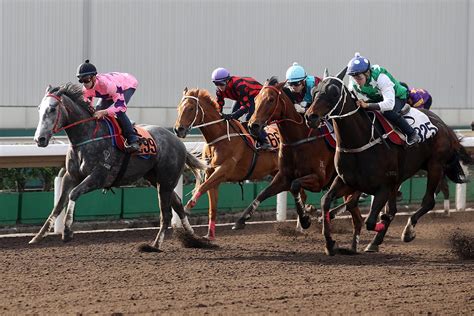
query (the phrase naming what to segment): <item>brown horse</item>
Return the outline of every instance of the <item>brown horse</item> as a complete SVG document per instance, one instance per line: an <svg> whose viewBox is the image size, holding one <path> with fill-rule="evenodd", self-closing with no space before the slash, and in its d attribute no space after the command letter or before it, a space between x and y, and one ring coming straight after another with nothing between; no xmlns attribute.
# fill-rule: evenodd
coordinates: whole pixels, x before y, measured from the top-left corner
<svg viewBox="0 0 474 316"><path fill-rule="evenodd" d="M338 175L321 201L323 214L323 233L326 240L326 252L334 253L334 242L331 237L329 211L330 202L340 196L348 194L356 190L375 195L366 222L367 229L378 232L370 244L377 250L396 212L396 196L400 184L421 169L427 170L427 188L420 208L410 217L402 235L402 241L409 242L415 238L415 226L420 218L435 206L435 191L444 174L453 182L462 183L466 181L460 162L473 163L471 159L452 130L434 113L426 110L419 110L428 116L429 121L420 127L420 132L425 131L424 137L428 131L437 130L436 134L415 146L407 147L384 143L384 138L376 133L366 112L357 106L356 101L342 81L346 68L335 77L325 77L315 90L314 101L306 113L307 123L311 126L317 126L323 118L332 119L337 139L337 150L335 161ZM377 223L378 215L388 200L389 212L382 215L381 221Z"/></svg>
<svg viewBox="0 0 474 316"><path fill-rule="evenodd" d="M218 191L219 184L223 182L240 182L244 180L259 180L269 175L275 175L278 169L278 156L276 151L256 151L248 134L237 120L226 121L221 117L218 104L212 99L207 91L202 89L194 89L190 90L186 88L183 92L183 97L178 107L178 115L174 130L178 137L184 138L192 128L199 127L207 143L203 150L203 158L210 162L210 166L206 171L206 180L196 188L192 197L186 205L186 209L190 210L194 206L201 195L208 191L209 203L209 225L207 239L215 239L215 226L217 213Z"/></svg>
<svg viewBox="0 0 474 316"><path fill-rule="evenodd" d="M279 170L271 183L257 197L254 201L243 213L234 226L235 229L243 228L246 220L250 218L251 214L262 201L283 191L289 191L296 196L302 189L314 192L319 192L329 185L336 175L334 164L334 152L326 143L323 135L316 129L311 129L305 124L303 116L296 111L294 105L283 89L285 82L280 83L273 77L264 84L262 89L255 99L256 109L249 122L250 130L256 136L267 123L274 122L278 125L282 142L279 155ZM352 214L353 230L353 235L351 251L356 253L363 221L357 203L361 193L345 196L346 208ZM309 216L304 213L304 206L300 198L296 204L300 221L303 228L308 228L311 223Z"/></svg>

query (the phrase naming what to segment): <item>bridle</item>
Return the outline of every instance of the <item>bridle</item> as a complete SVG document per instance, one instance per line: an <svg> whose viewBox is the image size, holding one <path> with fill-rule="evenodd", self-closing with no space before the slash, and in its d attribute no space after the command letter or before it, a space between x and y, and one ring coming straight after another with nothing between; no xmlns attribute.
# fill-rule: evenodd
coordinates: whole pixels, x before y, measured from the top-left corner
<svg viewBox="0 0 474 316"><path fill-rule="evenodd" d="M269 116L265 122L265 125L271 124L275 123L278 124L285 121L289 121L299 125L304 123L304 119L302 116L300 122L293 120L294 119L285 118L278 120L272 120L272 119L276 112L278 108L278 106L281 100L280 96L281 96L282 91L274 86L268 85L266 85L262 87L262 91L264 89L268 89L272 90L277 93L277 97L273 111L270 116ZM287 107L286 103L284 103L283 116L286 116L287 111Z"/></svg>
<svg viewBox="0 0 474 316"><path fill-rule="evenodd" d="M73 147L78 147L86 144L92 142L104 139L112 138L113 137L118 136L118 134L112 134L106 135L99 137L95 137L100 127L99 123L99 119L93 116L88 118L77 121L62 127L58 128L58 125L61 119L62 111L58 108L52 131L52 134L55 134L59 132L84 123L95 120L96 121L96 125L92 134L92 138L77 144L72 144ZM45 97L50 97L58 101L58 107L63 107L70 115L70 110L64 103L61 97L57 95L51 93L47 93Z"/></svg>
<svg viewBox="0 0 474 316"><path fill-rule="evenodd" d="M187 129L189 131L192 129L203 127L215 124L221 122L225 120L224 118L208 122L204 121L205 114L204 110L200 104L198 97L188 95L184 95L181 100L180 107L182 102L186 99L191 99L196 101L196 109L193 121L191 123ZM246 136L250 136L249 134L235 133L230 133L230 124L229 120L226 120L227 130L226 134L215 139L209 142L208 141L208 145L212 145L226 138L230 141L230 137L242 136L242 135ZM197 119L198 114L200 109L202 115L201 120L199 125L194 125ZM182 104L183 108L186 106Z"/></svg>
<svg viewBox="0 0 474 316"><path fill-rule="evenodd" d="M344 82L340 79L336 77L327 77L323 78L320 84L324 81L328 79L332 79L336 80L341 83L341 87L342 91L341 90L340 96L338 100L330 111L325 115L326 119L338 119L350 116L354 114L358 111L360 107L356 104L356 109L344 114L342 114L344 110L346 103L348 91L344 84ZM331 115L336 109L342 101L342 105L341 109L337 115Z"/></svg>
<svg viewBox="0 0 474 316"><path fill-rule="evenodd" d="M53 135L59 132L86 122L94 120L98 120L96 118L92 116L92 117L80 120L67 125L62 127L58 128L58 125L61 119L62 112L58 109L56 117L54 123L52 131ZM69 108L65 106L63 102L61 97L51 93L47 93L45 97L50 97L58 101L58 106L62 106L69 114L70 112Z"/></svg>

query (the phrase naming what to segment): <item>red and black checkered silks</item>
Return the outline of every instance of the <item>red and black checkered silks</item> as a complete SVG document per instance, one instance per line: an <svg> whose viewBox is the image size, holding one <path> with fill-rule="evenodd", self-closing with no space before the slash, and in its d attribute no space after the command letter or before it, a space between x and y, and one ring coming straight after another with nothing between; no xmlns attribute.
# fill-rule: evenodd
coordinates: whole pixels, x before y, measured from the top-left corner
<svg viewBox="0 0 474 316"><path fill-rule="evenodd" d="M225 103L224 99L227 98L239 102L241 108L246 108L250 110L254 107L254 99L258 94L262 88L261 84L253 78L249 77L243 77L231 76L227 83L224 91L217 90L216 94L217 96L217 101L220 106L222 113L222 109Z"/></svg>

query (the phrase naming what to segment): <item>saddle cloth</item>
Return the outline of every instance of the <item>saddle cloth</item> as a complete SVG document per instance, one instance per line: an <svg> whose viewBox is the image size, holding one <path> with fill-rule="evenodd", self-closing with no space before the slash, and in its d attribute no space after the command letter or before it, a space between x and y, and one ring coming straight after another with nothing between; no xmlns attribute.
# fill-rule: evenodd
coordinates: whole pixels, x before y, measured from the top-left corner
<svg viewBox="0 0 474 316"><path fill-rule="evenodd" d="M267 139L272 148L271 150L277 150L279 147L281 142L279 130L276 124L271 124L265 127L265 131L267 135ZM256 148L256 142L254 138L249 135L248 126L245 121L243 125L241 121L237 121L237 125L239 128L241 133L245 135L250 144L255 148Z"/></svg>
<svg viewBox="0 0 474 316"><path fill-rule="evenodd" d="M131 154L137 156L141 158L147 159L157 154L157 147L156 143L148 131L143 128L139 126L134 126L134 130L139 137L140 150L137 152ZM109 129L110 135L112 135L112 142L114 146L120 150L125 152L125 138L123 137L121 128L116 119L113 117L106 116L105 121Z"/></svg>
<svg viewBox="0 0 474 316"><path fill-rule="evenodd" d="M415 131L420 137L422 142L423 142L437 134L438 128L432 124L427 115L415 108L410 107L408 112L403 115L407 122L412 126ZM387 138L394 144L398 145L402 145L406 143L406 136L402 132L397 129L394 129L392 124L385 118L381 112L377 111L371 111L367 113L374 113L378 121L381 125Z"/></svg>

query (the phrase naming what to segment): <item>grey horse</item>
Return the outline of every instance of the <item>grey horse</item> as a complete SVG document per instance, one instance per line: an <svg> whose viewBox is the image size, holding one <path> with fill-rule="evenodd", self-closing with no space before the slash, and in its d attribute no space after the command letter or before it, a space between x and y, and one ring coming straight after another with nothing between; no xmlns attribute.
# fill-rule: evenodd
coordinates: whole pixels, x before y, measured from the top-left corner
<svg viewBox="0 0 474 316"><path fill-rule="evenodd" d="M206 165L187 151L184 144L173 134L164 128L151 125L141 125L149 132L156 144L157 154L146 160L133 155L129 157L123 152L113 146L110 136L110 132L106 124L94 118L89 104L84 101L81 86L76 84L68 83L56 88L48 87L39 107L39 121L35 134L35 141L39 147L46 147L54 133L65 130L71 145L66 156L66 172L63 178L61 195L57 204L53 209L43 226L29 243L37 243L44 238L51 228L56 218L65 207L66 209L62 238L65 242L71 240L73 236L72 226L75 204L79 196L96 189L129 184L143 177L153 185L157 187L159 197L160 215L160 228L151 248L160 251L167 230L171 223L172 208L176 211L186 231L193 234L193 230L190 225L184 210L181 199L174 190L186 164L195 174L198 186L201 179L199 170L206 170ZM122 164L129 158L128 164L120 172Z"/></svg>

